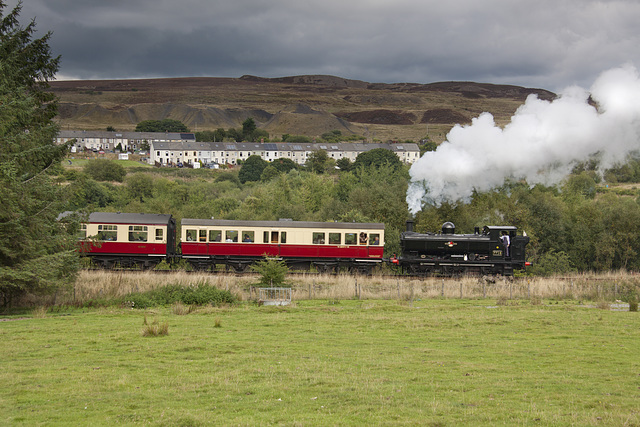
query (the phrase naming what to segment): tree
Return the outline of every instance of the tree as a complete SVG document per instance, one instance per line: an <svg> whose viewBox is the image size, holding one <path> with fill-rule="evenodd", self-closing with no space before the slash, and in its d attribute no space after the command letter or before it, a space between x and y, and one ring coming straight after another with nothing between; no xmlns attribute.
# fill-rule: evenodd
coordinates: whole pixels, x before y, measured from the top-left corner
<svg viewBox="0 0 640 427"><path fill-rule="evenodd" d="M268 164L267 162L257 155L252 155L244 162L238 176L241 183L245 183L248 181L259 181L264 170Z"/></svg>
<svg viewBox="0 0 640 427"><path fill-rule="evenodd" d="M57 98L48 90L48 81L54 77L59 65L60 57L52 58L49 45L50 31L38 39L33 39L36 29L35 20L25 27L19 25L18 19L21 8L20 3L7 15L3 17L6 4L0 0L0 195L2 202L0 208L0 296L4 305L10 304L13 298L26 293L51 292L72 282L79 266L74 236L79 226L78 221L67 221L64 225L56 219L65 206L66 188L55 184L51 175L68 151L69 145L56 145L54 141L58 128L53 120L57 112Z"/></svg>
<svg viewBox="0 0 640 427"><path fill-rule="evenodd" d="M245 120L242 124L242 133L245 140L249 141L255 131L256 131L257 127L255 122L253 118L250 117Z"/></svg>
<svg viewBox="0 0 640 427"><path fill-rule="evenodd" d="M293 160L286 158L278 158L271 163L274 167L274 168L280 172L287 173L290 171L298 168L298 166Z"/></svg>
<svg viewBox="0 0 640 427"><path fill-rule="evenodd" d="M126 170L120 165L113 161L102 159L96 159L88 162L84 167L84 172L95 180L98 181L113 181L122 182L126 174Z"/></svg>
<svg viewBox="0 0 640 427"><path fill-rule="evenodd" d="M346 157L342 157L336 161L336 166L340 168L340 170L347 172L353 169L353 164L350 160L350 159Z"/></svg>
<svg viewBox="0 0 640 427"><path fill-rule="evenodd" d="M187 132L189 131L185 124L177 120L171 119L164 119L162 120L146 120L141 122L137 124L135 131L138 132Z"/></svg>
<svg viewBox="0 0 640 427"><path fill-rule="evenodd" d="M260 275L260 287L281 287L285 282L286 276L289 271L289 269L284 261L266 257L263 259L250 266L251 269Z"/></svg>
<svg viewBox="0 0 640 427"><path fill-rule="evenodd" d="M324 173L326 169L329 158L327 151L320 149L321 150L316 150L310 153L304 165L312 172L319 173Z"/></svg>
<svg viewBox="0 0 640 427"><path fill-rule="evenodd" d="M261 181L265 181L263 182L269 181L274 178L278 176L280 173L273 165L274 164L269 164L264 170L262 174L261 175Z"/></svg>
<svg viewBox="0 0 640 427"><path fill-rule="evenodd" d="M402 166L402 163L395 153L385 148L377 148L361 153L357 156L352 168L375 166L378 167L385 165L389 165L396 170Z"/></svg>
<svg viewBox="0 0 640 427"><path fill-rule="evenodd" d="M427 139L428 140L424 140L424 143L419 145L420 154L421 156L425 153L429 151L436 151L438 147L437 143Z"/></svg>
<svg viewBox="0 0 640 427"><path fill-rule="evenodd" d="M143 203L145 198L149 198L153 196L153 189L154 185L153 178L149 174L141 173L137 173L127 178L126 182L127 192L130 199L134 199L138 198L141 204Z"/></svg>

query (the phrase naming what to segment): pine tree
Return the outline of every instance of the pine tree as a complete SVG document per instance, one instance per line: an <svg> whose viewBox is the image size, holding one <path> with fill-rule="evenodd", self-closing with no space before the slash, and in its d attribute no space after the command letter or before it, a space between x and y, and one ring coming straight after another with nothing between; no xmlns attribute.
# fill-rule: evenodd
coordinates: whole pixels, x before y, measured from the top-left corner
<svg viewBox="0 0 640 427"><path fill-rule="evenodd" d="M7 305L18 295L51 291L71 282L78 268L78 257L74 250L73 234L77 231L77 223L60 224L56 219L64 207L65 196L63 187L55 183L54 171L61 168L60 163L67 153L68 147L54 143L58 130L53 120L57 111L57 99L48 89L48 82L57 73L60 57L52 58L49 44L51 32L38 39L33 39L36 28L33 20L25 27L20 26L18 19L21 8L20 2L8 15L4 15L6 4L0 0L0 298L0 304Z"/></svg>

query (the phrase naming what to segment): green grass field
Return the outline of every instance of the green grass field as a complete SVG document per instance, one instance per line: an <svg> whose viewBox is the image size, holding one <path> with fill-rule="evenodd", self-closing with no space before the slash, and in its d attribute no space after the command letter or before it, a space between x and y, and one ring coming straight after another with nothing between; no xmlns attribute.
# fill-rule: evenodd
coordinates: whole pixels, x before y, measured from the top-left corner
<svg viewBox="0 0 640 427"><path fill-rule="evenodd" d="M10 318L0 323L1 357L0 425L101 425L126 424L177 425L398 425L640 425L640 318L637 312L606 310L582 306L572 301L531 305L528 300L497 306L495 300L450 300L432 299L409 302L370 300L299 301L289 308L260 306L248 303L226 308L201 308L187 315L176 315L170 307L153 310L111 309L57 309L44 317ZM145 315L148 322L169 323L167 336L142 337Z"/></svg>

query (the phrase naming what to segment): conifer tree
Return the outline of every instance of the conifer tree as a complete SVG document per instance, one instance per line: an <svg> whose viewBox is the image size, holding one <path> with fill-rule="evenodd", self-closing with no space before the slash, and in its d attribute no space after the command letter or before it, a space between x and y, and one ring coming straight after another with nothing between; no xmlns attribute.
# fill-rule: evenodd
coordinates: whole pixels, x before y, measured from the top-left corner
<svg viewBox="0 0 640 427"><path fill-rule="evenodd" d="M74 250L73 234L77 231L77 223L64 225L56 220L64 206L64 188L54 182L54 172L66 154L68 147L54 143L58 130L53 120L57 111L57 98L48 90L48 81L54 77L59 65L60 57L52 58L49 44L51 32L34 40L36 28L34 19L25 27L20 26L18 19L21 8L21 2L8 14L4 14L6 3L0 0L0 304L8 305L14 297L22 294L52 291L70 282L78 269L78 257Z"/></svg>

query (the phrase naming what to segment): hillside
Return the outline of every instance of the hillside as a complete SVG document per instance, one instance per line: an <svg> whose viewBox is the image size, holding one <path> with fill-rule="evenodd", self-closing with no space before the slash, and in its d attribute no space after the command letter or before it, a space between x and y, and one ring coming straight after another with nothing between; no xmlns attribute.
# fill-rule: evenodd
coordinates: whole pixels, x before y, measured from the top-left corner
<svg viewBox="0 0 640 427"><path fill-rule="evenodd" d="M556 96L547 90L469 82L443 82L427 84L405 83L387 84L316 75L275 78L244 76L237 78L218 78L214 77L117 80L53 81L50 88L60 99L59 118L61 126L66 129L99 130L111 126L119 130L133 130L138 122L145 120L169 118L182 121L193 131L237 127L248 117L252 117L260 127L276 137L286 134L300 134L314 137L333 130L339 130L344 134L359 134L371 139L421 139L427 135L435 141L442 141L451 127L458 123L464 124L485 111L492 113L498 123L506 123L528 95L534 93L545 100Z"/></svg>

